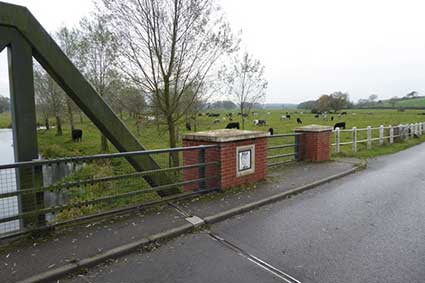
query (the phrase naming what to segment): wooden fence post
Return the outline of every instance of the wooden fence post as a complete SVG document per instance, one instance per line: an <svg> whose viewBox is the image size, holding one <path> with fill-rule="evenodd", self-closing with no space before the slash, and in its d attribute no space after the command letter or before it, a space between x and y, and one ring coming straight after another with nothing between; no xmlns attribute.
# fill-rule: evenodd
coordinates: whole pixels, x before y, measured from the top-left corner
<svg viewBox="0 0 425 283"><path fill-rule="evenodd" d="M414 124L410 124L410 135L412 139L414 136L414 132L415 128L414 130Z"/></svg>
<svg viewBox="0 0 425 283"><path fill-rule="evenodd" d="M372 130L371 126L368 126L367 129L367 148L369 151L372 147L372 139L371 141L372 135Z"/></svg>
<svg viewBox="0 0 425 283"><path fill-rule="evenodd" d="M384 141L384 126L382 125L380 125L379 130L379 144L382 145L383 145Z"/></svg>
<svg viewBox="0 0 425 283"><path fill-rule="evenodd" d="M335 139L336 141L335 152L338 153L340 152L340 128L338 127L336 127L335 132Z"/></svg>
<svg viewBox="0 0 425 283"><path fill-rule="evenodd" d="M352 129L352 150L353 152L357 152L357 129L358 128L354 127Z"/></svg>
<svg viewBox="0 0 425 283"><path fill-rule="evenodd" d="M394 143L394 129L391 124L390 126L389 124L389 143L392 144Z"/></svg>

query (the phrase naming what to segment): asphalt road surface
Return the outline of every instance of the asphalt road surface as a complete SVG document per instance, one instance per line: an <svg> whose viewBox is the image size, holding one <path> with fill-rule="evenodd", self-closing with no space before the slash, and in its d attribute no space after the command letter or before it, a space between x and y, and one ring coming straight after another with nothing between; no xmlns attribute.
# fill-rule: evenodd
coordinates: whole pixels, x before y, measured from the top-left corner
<svg viewBox="0 0 425 283"><path fill-rule="evenodd" d="M108 264L92 269L87 273L70 278L68 282L258 282L382 282L391 283L410 282L425 282L425 143L397 154L370 161L368 169L291 198L225 221L197 234L185 235L149 253L133 254Z"/></svg>

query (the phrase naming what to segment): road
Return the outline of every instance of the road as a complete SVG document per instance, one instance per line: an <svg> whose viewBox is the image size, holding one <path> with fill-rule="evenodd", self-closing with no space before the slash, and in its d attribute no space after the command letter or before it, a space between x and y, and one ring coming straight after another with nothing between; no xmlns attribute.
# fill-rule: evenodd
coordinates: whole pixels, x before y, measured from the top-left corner
<svg viewBox="0 0 425 283"><path fill-rule="evenodd" d="M210 230L183 236L164 245L149 253L133 254L109 264L94 268L87 273L70 278L68 282L324 282L390 282L425 282L425 143L399 153L370 161L368 169L286 200L259 209L212 226Z"/></svg>

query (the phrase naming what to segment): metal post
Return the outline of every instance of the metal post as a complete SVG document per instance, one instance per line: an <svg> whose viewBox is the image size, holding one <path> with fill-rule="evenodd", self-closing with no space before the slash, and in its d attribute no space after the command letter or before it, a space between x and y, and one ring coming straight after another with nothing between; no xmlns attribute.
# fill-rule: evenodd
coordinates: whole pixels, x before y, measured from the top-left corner
<svg viewBox="0 0 425 283"><path fill-rule="evenodd" d="M354 127L352 129L352 150L354 153L357 152L357 129L358 128Z"/></svg>
<svg viewBox="0 0 425 283"><path fill-rule="evenodd" d="M371 141L372 135L372 130L371 126L368 126L367 129L367 148L369 151L372 147L372 139Z"/></svg>
<svg viewBox="0 0 425 283"><path fill-rule="evenodd" d="M382 125L380 125L379 130L379 144L382 145L383 145L384 141L384 126Z"/></svg>
<svg viewBox="0 0 425 283"><path fill-rule="evenodd" d="M340 129L338 126L335 130L335 139L336 141L335 152L338 153L340 152Z"/></svg>
<svg viewBox="0 0 425 283"><path fill-rule="evenodd" d="M394 142L394 129L391 124L389 127L389 140L390 144L393 144Z"/></svg>
<svg viewBox="0 0 425 283"><path fill-rule="evenodd" d="M16 32L13 36L12 44L8 48L9 76L11 103L11 110L13 134L15 162L30 161L38 158L38 150L36 124L36 117L34 91L32 49L30 45ZM16 171L17 185L17 190L36 188L42 183L41 168L23 168ZM43 207L43 193L38 193L21 195L19 202L20 210L23 213L36 210ZM43 225L45 221L44 215L32 215L24 218L22 225L26 227Z"/></svg>
<svg viewBox="0 0 425 283"><path fill-rule="evenodd" d="M403 140L408 140L409 138L409 126L407 123L406 125L402 125L403 133Z"/></svg>
<svg viewBox="0 0 425 283"><path fill-rule="evenodd" d="M205 162L205 148L200 148L199 151L198 163L200 164L198 168L198 179L200 179L199 184L198 190L205 190L206 188L206 183L205 179L206 173L205 175L206 169L204 164Z"/></svg>

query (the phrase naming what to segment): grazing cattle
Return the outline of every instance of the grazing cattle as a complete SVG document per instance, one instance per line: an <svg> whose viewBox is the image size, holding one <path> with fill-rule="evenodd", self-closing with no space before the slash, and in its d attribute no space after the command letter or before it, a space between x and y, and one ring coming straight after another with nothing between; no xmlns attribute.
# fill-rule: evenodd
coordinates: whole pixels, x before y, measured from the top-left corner
<svg viewBox="0 0 425 283"><path fill-rule="evenodd" d="M286 117L287 118L290 120L291 119L291 115L287 114Z"/></svg>
<svg viewBox="0 0 425 283"><path fill-rule="evenodd" d="M287 120L288 119L286 115L282 115L280 119L281 120Z"/></svg>
<svg viewBox="0 0 425 283"><path fill-rule="evenodd" d="M319 114L317 114L313 117L318 118L319 118Z"/></svg>
<svg viewBox="0 0 425 283"><path fill-rule="evenodd" d="M219 119L216 119L212 122L215 124L217 124L221 122Z"/></svg>
<svg viewBox="0 0 425 283"><path fill-rule="evenodd" d="M266 120L253 120L253 124L256 126L265 126L266 124Z"/></svg>
<svg viewBox="0 0 425 283"><path fill-rule="evenodd" d="M347 112L343 111L345 112L341 112L341 115L347 115Z"/></svg>
<svg viewBox="0 0 425 283"><path fill-rule="evenodd" d="M335 120L334 119L334 116L331 116L331 121Z"/></svg>
<svg viewBox="0 0 425 283"><path fill-rule="evenodd" d="M344 122L339 122L334 125L334 131L336 128L345 129L346 127L346 123Z"/></svg>
<svg viewBox="0 0 425 283"><path fill-rule="evenodd" d="M228 123L226 127L226 129L240 129L240 125L239 122L231 122L233 123Z"/></svg>
<svg viewBox="0 0 425 283"><path fill-rule="evenodd" d="M83 133L81 129L73 129L72 132L72 138L73 142L77 142L82 141L82 135Z"/></svg>
<svg viewBox="0 0 425 283"><path fill-rule="evenodd" d="M185 128L186 126L186 130L191 131L192 130L191 127L191 123L187 122L186 121Z"/></svg>
<svg viewBox="0 0 425 283"><path fill-rule="evenodd" d="M301 119L299 118L297 118L297 124L302 124L303 123Z"/></svg>
<svg viewBox="0 0 425 283"><path fill-rule="evenodd" d="M259 114L256 112L252 112L253 117L254 116L257 116Z"/></svg>
<svg viewBox="0 0 425 283"><path fill-rule="evenodd" d="M150 121L155 121L156 119L156 117L154 116L147 116L147 120Z"/></svg>
<svg viewBox="0 0 425 283"><path fill-rule="evenodd" d="M269 128L268 132L270 136L273 136L274 134L274 129L273 128Z"/></svg>

